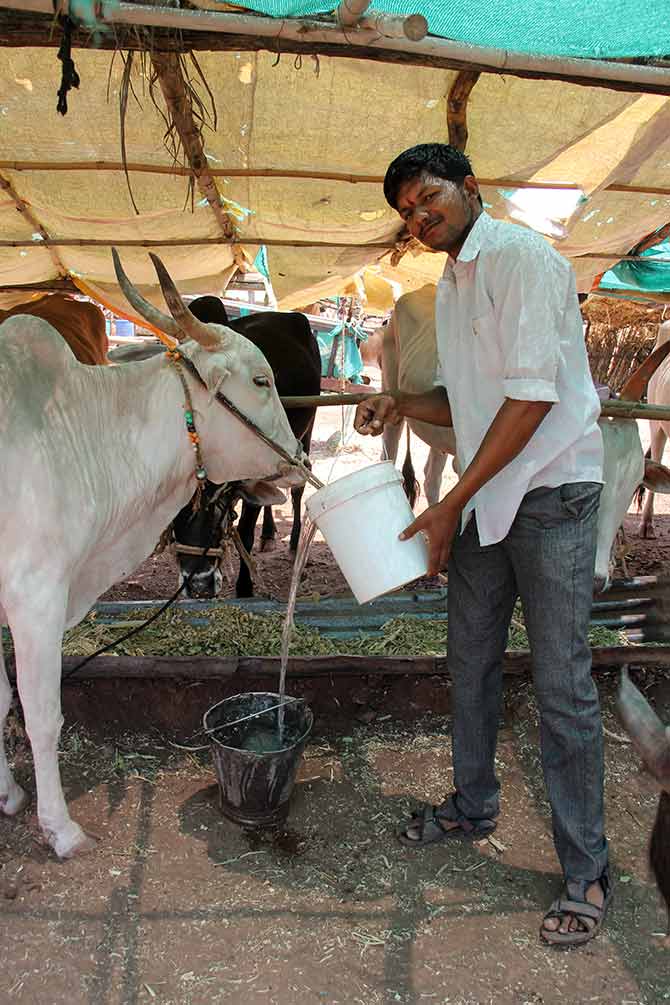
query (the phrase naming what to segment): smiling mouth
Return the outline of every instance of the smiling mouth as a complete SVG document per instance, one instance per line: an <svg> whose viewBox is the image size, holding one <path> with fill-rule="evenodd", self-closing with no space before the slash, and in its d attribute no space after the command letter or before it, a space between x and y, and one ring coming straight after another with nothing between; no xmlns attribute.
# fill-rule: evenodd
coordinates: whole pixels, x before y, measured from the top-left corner
<svg viewBox="0 0 670 1005"><path fill-rule="evenodd" d="M420 240L425 241L426 236L429 235L432 230L438 225L439 221L435 221L422 229Z"/></svg>

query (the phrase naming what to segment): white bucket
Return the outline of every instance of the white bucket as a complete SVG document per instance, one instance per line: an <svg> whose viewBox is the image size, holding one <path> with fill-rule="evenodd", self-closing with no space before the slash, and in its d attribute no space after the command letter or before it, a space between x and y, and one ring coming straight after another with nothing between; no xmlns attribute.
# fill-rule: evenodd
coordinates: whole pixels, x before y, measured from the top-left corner
<svg viewBox="0 0 670 1005"><path fill-rule="evenodd" d="M415 519L402 487L400 473L391 461L383 461L359 470L317 490L306 502L307 511L329 545L357 601L361 604L400 587L425 574L428 568L428 550L423 534L418 534L406 541L400 541L397 536Z"/></svg>

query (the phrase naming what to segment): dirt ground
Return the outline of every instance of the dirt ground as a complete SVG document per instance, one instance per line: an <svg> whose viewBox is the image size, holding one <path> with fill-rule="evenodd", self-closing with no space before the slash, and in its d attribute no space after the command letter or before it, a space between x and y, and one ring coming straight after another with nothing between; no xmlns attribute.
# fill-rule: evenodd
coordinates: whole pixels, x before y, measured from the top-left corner
<svg viewBox="0 0 670 1005"><path fill-rule="evenodd" d="M61 740L61 768L72 815L101 841L92 855L61 864L44 845L36 824L31 756L18 717L13 717L9 749L18 780L32 795L29 808L15 820L0 818L0 1003L91 1005L207 1005L222 1002L238 1005L393 1005L554 1005L560 1002L653 1005L670 999L670 951L658 943L667 922L647 870L645 853L658 799L613 714L616 675L599 674L606 732L607 825L617 890L605 931L585 948L568 952L546 948L537 940L541 915L560 889L539 763L537 718L530 688L524 679L507 679L497 758L503 808L494 844L443 843L417 852L399 845L393 832L419 800L439 801L451 785L449 685L443 678L312 679L290 689L307 697L317 718L300 770L285 831L247 835L220 814L210 752L182 749L203 741L193 733L203 710L231 690L232 684L113 682L64 688L65 725ZM378 458L378 442L348 440L336 459L332 451L338 422L332 415L317 427L314 457L320 478ZM662 506L655 543L636 538L637 516L629 515L629 574L656 574L667 567L670 525L667 506ZM106 597L164 597L177 585L172 560L163 556L149 562ZM261 555L258 593L284 598L289 578L286 510L279 521L280 543L276 552ZM324 542L317 542L300 593L337 593L345 587ZM635 677L670 723L670 679L651 669Z"/></svg>

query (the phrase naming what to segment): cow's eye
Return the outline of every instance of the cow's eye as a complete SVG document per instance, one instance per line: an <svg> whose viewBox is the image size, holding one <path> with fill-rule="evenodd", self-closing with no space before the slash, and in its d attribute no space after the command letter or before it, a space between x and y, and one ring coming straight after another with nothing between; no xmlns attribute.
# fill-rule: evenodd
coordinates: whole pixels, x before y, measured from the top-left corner
<svg viewBox="0 0 670 1005"><path fill-rule="evenodd" d="M255 376L253 379L255 385L259 387L265 387L269 388L271 385L270 379L266 376Z"/></svg>

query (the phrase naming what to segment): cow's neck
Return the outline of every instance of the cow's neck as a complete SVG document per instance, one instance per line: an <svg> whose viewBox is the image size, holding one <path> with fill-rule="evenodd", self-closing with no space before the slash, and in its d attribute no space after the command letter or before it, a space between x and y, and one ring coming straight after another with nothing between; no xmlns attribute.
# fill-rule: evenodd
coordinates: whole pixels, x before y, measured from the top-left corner
<svg viewBox="0 0 670 1005"><path fill-rule="evenodd" d="M134 367L124 391L125 417L131 416L137 424L133 431L136 438L135 450L146 466L145 476L136 487L137 501L146 504L148 491L157 510L156 523L164 519L163 507L176 507L175 511L170 513L168 522L180 508L188 502L196 488L195 474L196 464L195 454L187 432L184 416L184 394L179 379L164 356ZM189 384L195 410L203 390L189 378Z"/></svg>

